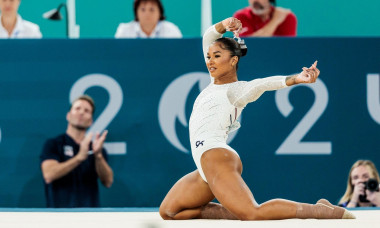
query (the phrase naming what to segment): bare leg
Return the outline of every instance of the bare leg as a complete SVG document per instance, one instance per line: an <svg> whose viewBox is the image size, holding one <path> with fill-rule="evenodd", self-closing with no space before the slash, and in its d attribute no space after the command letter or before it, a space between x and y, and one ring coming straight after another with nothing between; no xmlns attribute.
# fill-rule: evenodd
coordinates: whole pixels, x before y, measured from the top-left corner
<svg viewBox="0 0 380 228"><path fill-rule="evenodd" d="M200 219L237 219L228 211L222 205L210 202L215 198L210 189L207 183L203 181L197 170L180 179L170 190L161 204L159 211L162 218L167 220L172 219L180 220L197 218Z"/></svg>
<svg viewBox="0 0 380 228"><path fill-rule="evenodd" d="M241 177L242 165L239 157L229 150L221 148L215 148L204 153L201 159L202 168L204 172L211 190L214 195L224 207L240 220L267 220L295 218L342 218L343 213L334 213L330 209L326 211L326 206L306 204L302 204L295 202L286 200L278 199L268 201L260 205L257 204L250 190ZM335 210L339 211L340 209Z"/></svg>

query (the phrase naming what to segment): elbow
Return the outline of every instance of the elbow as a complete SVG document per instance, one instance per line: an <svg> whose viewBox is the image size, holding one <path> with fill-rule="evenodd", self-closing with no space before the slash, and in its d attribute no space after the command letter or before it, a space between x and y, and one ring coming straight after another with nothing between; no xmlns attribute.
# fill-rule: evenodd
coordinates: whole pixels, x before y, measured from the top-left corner
<svg viewBox="0 0 380 228"><path fill-rule="evenodd" d="M103 184L106 188L110 188L112 186L113 182L113 178L111 178L108 180L103 182Z"/></svg>
<svg viewBox="0 0 380 228"><path fill-rule="evenodd" d="M114 180L112 171L111 174L108 178L107 178L101 181L103 185L107 188L110 188L112 185Z"/></svg>
<svg viewBox="0 0 380 228"><path fill-rule="evenodd" d="M46 184L51 184L53 182L53 178L49 175L48 174L44 174L43 177L44 180Z"/></svg>
<svg viewBox="0 0 380 228"><path fill-rule="evenodd" d="M112 182L110 182L105 185L106 188L110 188L112 186Z"/></svg>

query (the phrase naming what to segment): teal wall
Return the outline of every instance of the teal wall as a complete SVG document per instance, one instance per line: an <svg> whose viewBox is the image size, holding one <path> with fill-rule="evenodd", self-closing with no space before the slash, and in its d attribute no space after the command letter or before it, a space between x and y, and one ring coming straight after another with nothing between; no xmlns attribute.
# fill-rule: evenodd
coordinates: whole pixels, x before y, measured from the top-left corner
<svg viewBox="0 0 380 228"><path fill-rule="evenodd" d="M190 150L188 122L194 102L202 87L210 82L202 53L201 38L187 39L82 39L0 40L0 73L0 207L45 207L44 191L39 158L45 140L64 132L67 126L66 113L69 107L69 98L85 93L93 97L97 106L94 117L94 124L99 126L98 130L109 129L106 143L125 144L125 153L118 147L109 148L109 163L114 171L114 185L109 189L101 188L101 207L158 207L171 186L180 178L196 168ZM345 191L347 175L352 164L358 159L370 159L380 168L380 86L380 38L302 38L246 39L248 54L239 63L239 79L244 81L271 75L293 74L317 60L321 75L314 85L300 85L277 91L266 92L255 102L248 104L241 117L242 125L230 145L238 152L244 166L243 177L259 204L274 197L312 203L323 197L336 203ZM106 110L114 115L104 115Z"/></svg>
<svg viewBox="0 0 380 228"><path fill-rule="evenodd" d="M282 7L291 8L298 18L298 36L380 36L380 18L379 14L380 4L380 0L364 0L360 1L356 0L337 1L331 0L278 0L277 5ZM133 19L133 9L132 11L133 0L114 0L110 1L88 0L77 0L76 6L77 10L77 22L80 26L80 33L82 38L102 38L113 37L117 27L120 22L126 22ZM162 0L165 8L167 18L179 26L185 37L192 37L200 35L200 12L201 0L182 1L174 0ZM20 8L20 14L26 19L39 24L44 37L51 38L60 38L65 36L65 21L58 22L48 21L42 18L43 13L59 5L63 0L22 0ZM213 23L232 15L237 10L248 5L248 0L213 0Z"/></svg>

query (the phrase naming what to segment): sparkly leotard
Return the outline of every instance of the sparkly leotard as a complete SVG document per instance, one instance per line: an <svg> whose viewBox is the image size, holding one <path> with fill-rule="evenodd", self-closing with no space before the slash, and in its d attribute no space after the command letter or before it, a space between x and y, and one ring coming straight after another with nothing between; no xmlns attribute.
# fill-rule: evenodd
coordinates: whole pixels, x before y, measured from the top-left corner
<svg viewBox="0 0 380 228"><path fill-rule="evenodd" d="M244 81L239 81L232 83L218 85L214 84L212 79L210 84L199 94L194 104L189 123L190 139L193 158L200 174L203 180L207 181L202 169L200 161L203 153L213 148L224 148L230 150L238 155L236 151L227 145L226 141L229 133L239 128L240 124L237 120L243 110L247 104L256 100L266 91L275 90L286 87L285 80L286 76L274 76L265 78L252 80L248 82ZM218 33L213 25L206 32L203 37L203 46L204 56L206 57L209 45L214 41L223 35Z"/></svg>

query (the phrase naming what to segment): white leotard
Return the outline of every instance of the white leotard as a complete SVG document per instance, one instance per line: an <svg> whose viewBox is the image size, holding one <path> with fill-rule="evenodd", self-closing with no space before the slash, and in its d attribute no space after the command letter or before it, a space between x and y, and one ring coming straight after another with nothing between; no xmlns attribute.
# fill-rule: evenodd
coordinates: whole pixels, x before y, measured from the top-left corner
<svg viewBox="0 0 380 228"><path fill-rule="evenodd" d="M217 85L212 82L199 94L194 104L189 123L190 139L193 158L200 174L203 179L207 182L200 163L201 156L206 151L213 148L225 148L237 154L238 155L236 151L227 145L226 141L229 133L239 128L240 124L237 120L243 110L247 104L256 100L266 91L275 90L286 87L285 80L286 76L274 76L265 78L252 80L248 82L244 81L239 81L221 85ZM223 35L218 33L213 25L206 32L203 37L203 52L206 59L208 48L211 43Z"/></svg>

